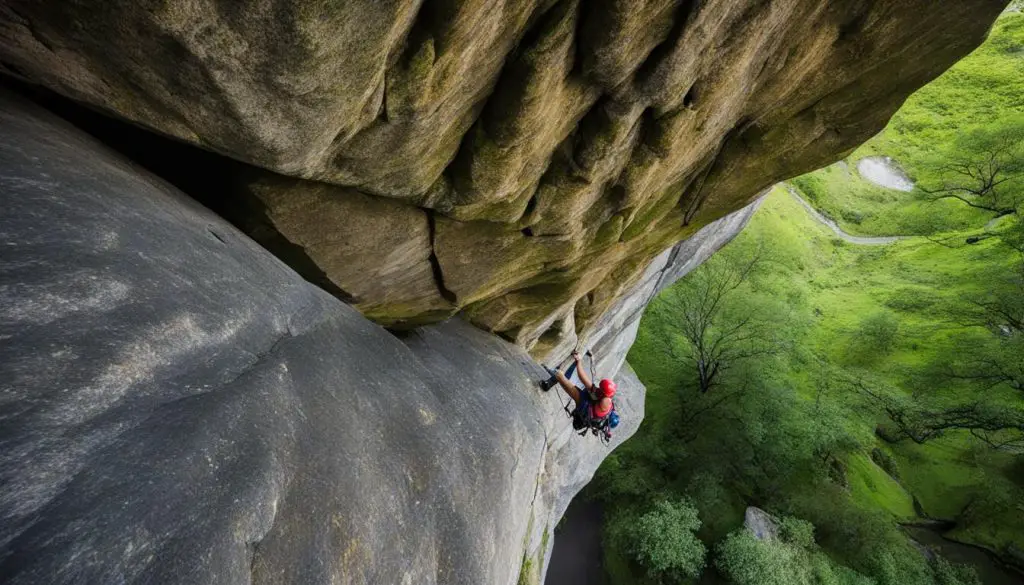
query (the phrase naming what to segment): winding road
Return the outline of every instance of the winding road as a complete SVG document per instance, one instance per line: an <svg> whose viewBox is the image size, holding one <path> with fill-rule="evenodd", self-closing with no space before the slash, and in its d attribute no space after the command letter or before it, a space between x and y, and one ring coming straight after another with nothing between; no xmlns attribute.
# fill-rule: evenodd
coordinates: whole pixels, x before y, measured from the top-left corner
<svg viewBox="0 0 1024 585"><path fill-rule="evenodd" d="M893 243L900 240L907 239L907 236L884 236L876 237L856 236L843 231L836 222L823 215L803 198L794 187L787 183L782 183L785 189L820 223L831 229L838 237L847 242L860 245L885 245Z"/></svg>

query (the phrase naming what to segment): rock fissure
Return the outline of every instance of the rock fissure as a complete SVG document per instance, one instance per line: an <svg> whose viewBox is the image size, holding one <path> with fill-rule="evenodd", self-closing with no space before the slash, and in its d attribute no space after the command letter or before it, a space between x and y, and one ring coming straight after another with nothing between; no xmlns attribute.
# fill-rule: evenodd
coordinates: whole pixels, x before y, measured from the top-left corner
<svg viewBox="0 0 1024 585"><path fill-rule="evenodd" d="M429 229L430 253L429 260L434 281L441 296L447 301L455 305L458 303L456 294L445 286L444 273L437 255L436 248L436 222L434 214L431 210L424 210L427 216Z"/></svg>

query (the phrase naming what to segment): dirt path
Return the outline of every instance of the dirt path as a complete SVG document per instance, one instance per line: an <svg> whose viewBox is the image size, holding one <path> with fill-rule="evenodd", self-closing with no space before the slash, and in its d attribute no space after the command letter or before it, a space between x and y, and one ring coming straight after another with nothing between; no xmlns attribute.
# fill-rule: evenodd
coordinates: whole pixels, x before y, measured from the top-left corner
<svg viewBox="0 0 1024 585"><path fill-rule="evenodd" d="M786 189L805 209L811 215L820 223L831 229L838 237L847 242L860 245L886 245L900 240L907 239L907 236L888 236L874 237L858 236L852 235L844 231L832 220L826 217L800 196L796 189L787 183L782 183Z"/></svg>

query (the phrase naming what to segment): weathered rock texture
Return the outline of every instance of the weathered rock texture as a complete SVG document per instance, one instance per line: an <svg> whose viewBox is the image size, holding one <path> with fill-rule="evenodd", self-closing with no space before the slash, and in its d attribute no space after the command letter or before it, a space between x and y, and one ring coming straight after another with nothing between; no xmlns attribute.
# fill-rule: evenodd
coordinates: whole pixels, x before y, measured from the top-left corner
<svg viewBox="0 0 1024 585"><path fill-rule="evenodd" d="M757 540L777 540L779 537L779 522L777 518L765 511L759 508L751 506L746 508L744 516L744 525L754 536Z"/></svg>
<svg viewBox="0 0 1024 585"><path fill-rule="evenodd" d="M0 576L10 585L102 583L513 584L526 566L525 583L538 577L555 522L609 450L596 440L575 438L554 397L535 388L540 370L522 349L459 321L414 330L397 338L299 276L226 222L66 124L0 93L0 340ZM634 431L642 416L643 388L630 371L619 374L617 444Z"/></svg>
<svg viewBox="0 0 1024 585"><path fill-rule="evenodd" d="M979 43L1006 0L966 0L937 6L930 0L879 2L863 0L501 0L281 2L3 0L0 7L0 60L7 71L137 124L280 174L336 185L253 177L245 190L263 206L260 238L284 238L306 252L340 294L377 321L398 327L436 320L461 309L472 322L527 347L551 347L588 334L611 306L640 281L652 259L701 227L747 204L766 186L833 161L878 131L905 98Z"/></svg>

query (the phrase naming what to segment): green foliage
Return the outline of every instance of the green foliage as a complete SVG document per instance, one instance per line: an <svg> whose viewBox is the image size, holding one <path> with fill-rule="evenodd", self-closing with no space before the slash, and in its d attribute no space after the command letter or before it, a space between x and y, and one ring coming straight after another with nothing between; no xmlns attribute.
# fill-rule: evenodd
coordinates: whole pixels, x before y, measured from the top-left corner
<svg viewBox="0 0 1024 585"><path fill-rule="evenodd" d="M879 310L862 319L854 336L855 342L859 345L859 349L862 354L873 355L885 355L891 352L895 346L900 323L893 312L884 310Z"/></svg>
<svg viewBox="0 0 1024 585"><path fill-rule="evenodd" d="M793 549L778 542L759 541L747 529L741 529L729 535L717 548L716 566L720 572L736 585L794 585L808 582L805 566L800 566Z"/></svg>
<svg viewBox="0 0 1024 585"><path fill-rule="evenodd" d="M1016 213L1024 201L1024 115L1014 115L962 130L953 141L930 152L921 162L925 173L921 183L924 199L931 201L946 199L999 216Z"/></svg>
<svg viewBox="0 0 1024 585"><path fill-rule="evenodd" d="M809 549L815 544L814 535L814 526L810 522L791 516L785 516L780 519L778 527L779 529L780 538L785 542L804 549Z"/></svg>
<svg viewBox="0 0 1024 585"><path fill-rule="evenodd" d="M534 567L534 562L533 558L527 555L523 559L518 580L516 585L537 585L538 581L537 572Z"/></svg>
<svg viewBox="0 0 1024 585"><path fill-rule="evenodd" d="M674 295L683 294L685 282L662 293L645 314L629 360L648 388L645 421L637 436L612 453L598 473L595 488L611 510L608 532L630 526L658 500L689 498L703 523L696 534L709 548L740 526L746 502L756 501L813 523L819 547L809 550L808 579L840 583L869 577L881 584L906 577L906 585L931 583L931 570L892 521L915 516L911 494L917 495L928 513L954 517L993 482L1004 481L1009 494L1022 495L1019 487L995 476L1008 462L1005 455L985 451L969 461L959 457L972 438L952 435L927 445L905 444L884 447L892 463L881 463L901 479L895 480L869 456L879 444L873 430L885 415L847 386L850 378L867 380L898 404L914 405L915 395L937 399L955 391L922 377L926 367L947 348L964 355L961 329L932 325L938 318L948 323L951 312L971 291L991 289L994 277L987 267L1005 257L1004 245L992 240L966 249L949 249L926 242L905 241L882 249L839 245L781 189L770 197L744 233L719 254L719 261L740 263L761 245L767 262L724 303L723 315L736 315L751 307L765 307L781 351L734 368L720 388L700 394L677 331ZM1019 538L1005 499L997 498L977 508L964 538L998 548ZM616 564L612 585L651 581L644 567L612 560L622 545L614 544L606 557ZM886 352L873 354L869 373L850 360L850 348L877 337ZM861 327L876 313L897 324L895 336L888 324ZM834 557L832 565L816 564L814 553ZM837 468L849 479L847 488L834 473ZM978 339L994 338L983 328L977 328Z"/></svg>
<svg viewBox="0 0 1024 585"><path fill-rule="evenodd" d="M952 564L940 556L935 558L932 564L932 568L936 585L982 585L978 577L976 572L973 568L963 565Z"/></svg>
<svg viewBox="0 0 1024 585"><path fill-rule="evenodd" d="M880 154L894 157L915 181L935 188L941 180L933 164L960 140L968 149L964 152L974 152L978 145L971 143L969 128L1005 128L1014 117L1024 113L1024 13L1007 13L997 21L989 38L981 47L937 79L914 94L894 116L885 130L858 149L843 162L793 181L814 204L851 233L867 235L934 234L978 227L990 218L990 214L951 200L928 204L918 193L903 193L878 187L861 178L854 167L861 158Z"/></svg>
<svg viewBox="0 0 1024 585"><path fill-rule="evenodd" d="M872 585L872 580L850 568L837 565L821 552L782 541L759 541L748 530L742 529L728 535L717 547L716 568L735 585Z"/></svg>
<svg viewBox="0 0 1024 585"><path fill-rule="evenodd" d="M813 204L818 204L827 197L826 184L821 175L815 173L811 173L795 178L790 181L800 190L805 198Z"/></svg>
<svg viewBox="0 0 1024 585"><path fill-rule="evenodd" d="M885 471L888 475L894 479L899 479L899 474L898 465L894 459L889 454L878 447L874 447L871 452L871 458L873 462Z"/></svg>
<svg viewBox="0 0 1024 585"><path fill-rule="evenodd" d="M624 548L632 553L635 559L653 575L677 577L698 577L704 567L705 547L695 535L701 524L696 508L687 500L672 501L664 500L658 502L648 511L622 530Z"/></svg>

